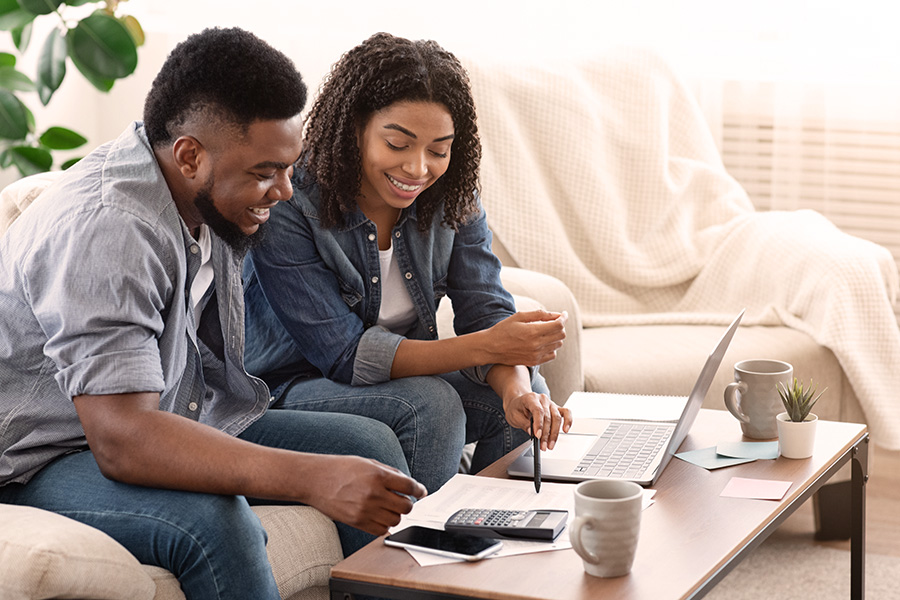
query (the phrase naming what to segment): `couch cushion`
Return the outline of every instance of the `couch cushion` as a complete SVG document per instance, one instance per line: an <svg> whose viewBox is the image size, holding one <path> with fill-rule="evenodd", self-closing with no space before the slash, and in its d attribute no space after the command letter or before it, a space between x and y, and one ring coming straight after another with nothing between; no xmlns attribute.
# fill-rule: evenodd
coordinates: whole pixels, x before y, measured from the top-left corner
<svg viewBox="0 0 900 600"><path fill-rule="evenodd" d="M279 506L253 506L268 534L267 553L282 598L293 599L305 589L319 587L323 592L327 590L331 567L343 559L341 545L334 522L317 510L309 506L289 505Z"/></svg>
<svg viewBox="0 0 900 600"><path fill-rule="evenodd" d="M675 395L688 395L709 353L724 332L726 327L698 325L645 325L641 326L601 327L585 328L582 333L586 391ZM861 416L854 396L833 353L804 333L785 327L752 326L739 328L718 370L704 402L704 408L724 409L724 387L733 380L733 365L741 360L755 358L769 358L783 360L793 365L795 376L808 383L811 378L820 389L828 388L814 410L821 418L831 420L854 420ZM845 397L852 397L853 406L846 406Z"/></svg>
<svg viewBox="0 0 900 600"><path fill-rule="evenodd" d="M268 534L267 553L281 597L287 600L327 600L330 568L343 559L339 538L334 523L317 510L309 506L293 505L262 505L252 507ZM144 569L154 580L157 590L154 600L185 600L178 582L172 574L164 569L145 565Z"/></svg>
<svg viewBox="0 0 900 600"><path fill-rule="evenodd" d="M0 597L6 600L17 600L54 598L151 600L154 596L155 584L135 558L112 538L98 530L58 514L29 507L0 505Z"/></svg>

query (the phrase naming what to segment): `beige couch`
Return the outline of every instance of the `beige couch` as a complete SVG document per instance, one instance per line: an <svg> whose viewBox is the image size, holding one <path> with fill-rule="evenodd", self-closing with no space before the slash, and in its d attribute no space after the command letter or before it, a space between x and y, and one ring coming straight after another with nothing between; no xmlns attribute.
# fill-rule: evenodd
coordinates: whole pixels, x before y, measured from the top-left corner
<svg viewBox="0 0 900 600"><path fill-rule="evenodd" d="M483 200L494 235L494 251L505 265L548 274L568 287L580 318L568 326L567 366L580 371L555 398L564 401L569 390L688 395L704 361L727 325L742 307L747 311L703 404L708 408L724 409L723 393L737 361L750 358L775 358L792 364L796 376L828 389L814 410L821 419L868 422L876 442L900 444L900 415L888 386L872 384L898 379L893 357L900 361L900 338L891 303L897 295L897 267L887 249L842 233L813 211L758 212L742 187L726 172L709 128L690 89L663 58L643 48L616 48L588 58L517 62L505 59L465 58L478 111L483 153L481 175ZM525 277L507 284L512 292L541 298L542 284L529 285Z"/></svg>

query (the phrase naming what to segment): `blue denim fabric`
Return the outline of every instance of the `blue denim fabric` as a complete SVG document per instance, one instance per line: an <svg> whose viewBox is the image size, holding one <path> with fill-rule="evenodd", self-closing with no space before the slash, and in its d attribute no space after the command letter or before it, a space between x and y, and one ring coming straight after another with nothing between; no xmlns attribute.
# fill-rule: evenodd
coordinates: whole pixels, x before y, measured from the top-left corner
<svg viewBox="0 0 900 600"><path fill-rule="evenodd" d="M471 472L478 472L530 438L527 432L511 427L506 420L501 399L489 386L473 382L458 372L434 377L413 377L397 379L373 386L353 386L320 378L300 380L290 386L272 408L308 411L337 411L369 417L386 424L396 433L413 477L433 493L458 471L463 444L477 442L471 466ZM550 394L543 377L535 372L531 388L538 393Z"/></svg>
<svg viewBox="0 0 900 600"><path fill-rule="evenodd" d="M38 507L58 513L104 531L135 555L141 563L163 567L176 575L188 600L236 599L280 599L266 552L266 533L249 504L272 504L239 496L225 496L141 487L109 480L101 474L90 450L61 456L41 470L26 485L15 483L0 487L0 502ZM388 428L374 421L351 415L280 411L269 411L238 437L260 444L306 452L359 455L373 458L407 472L406 463L395 437ZM371 535L338 522L338 529L345 556L374 539Z"/></svg>
<svg viewBox="0 0 900 600"><path fill-rule="evenodd" d="M376 226L360 211L345 215L345 225L327 230L320 225L320 192L302 169L295 170L293 198L272 208L266 241L246 258L244 266L248 371L264 379L278 398L285 384L297 379L323 376L337 382L364 386L389 381L393 358L402 336L375 325L381 302L380 270ZM499 280L500 264L491 251L491 235L479 200L479 211L455 232L440 224L442 214L436 214L429 230L420 233L414 204L403 211L392 231L394 252L419 318L411 331L401 333L409 339L437 339L436 310L444 295L449 297L455 309L454 329L459 335L488 328L515 312L514 302ZM483 381L489 366L465 371L474 381Z"/></svg>
<svg viewBox="0 0 900 600"><path fill-rule="evenodd" d="M203 422L234 436L265 412L270 395L262 381L248 376L243 367L244 318L240 259L218 236L211 235L215 292L197 329L190 305L190 285L200 265L199 248L183 222L140 123L133 123L115 140L101 146L59 177L12 225L0 241L0 485L12 481L23 482L57 456L87 446L71 397L85 394L98 395L138 392L160 392L160 409Z"/></svg>

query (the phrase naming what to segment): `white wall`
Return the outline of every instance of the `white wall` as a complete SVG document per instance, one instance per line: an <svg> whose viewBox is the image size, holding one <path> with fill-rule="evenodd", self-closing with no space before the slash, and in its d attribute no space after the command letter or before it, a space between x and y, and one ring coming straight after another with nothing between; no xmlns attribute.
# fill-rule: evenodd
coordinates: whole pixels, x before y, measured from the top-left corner
<svg viewBox="0 0 900 600"><path fill-rule="evenodd" d="M900 83L900 36L895 35L894 3L887 0L828 1L798 0L645 0L553 0L539 1L457 0L438 2L401 2L394 0L257 0L234 2L227 0L129 0L121 9L138 17L147 31L147 44L139 50L138 72L117 84L107 96L94 91L73 69L47 110L35 100L31 105L42 128L54 124L69 125L87 135L92 146L114 137L132 120L140 118L144 95L169 50L188 35L209 26L240 26L251 30L288 54L296 63L313 91L340 54L379 30L406 37L434 39L459 56L531 56L591 54L609 43L641 43L658 47L688 75L786 79L806 78L880 80L893 77Z"/></svg>

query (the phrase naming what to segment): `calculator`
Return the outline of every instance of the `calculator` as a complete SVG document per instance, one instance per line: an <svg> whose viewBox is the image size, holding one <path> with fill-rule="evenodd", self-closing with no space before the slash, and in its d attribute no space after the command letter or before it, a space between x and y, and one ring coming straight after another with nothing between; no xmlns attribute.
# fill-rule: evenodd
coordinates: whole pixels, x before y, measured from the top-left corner
<svg viewBox="0 0 900 600"><path fill-rule="evenodd" d="M568 515L567 510L512 510L467 508L455 512L445 523L445 530L459 532L484 537L547 541L554 540L566 526Z"/></svg>

